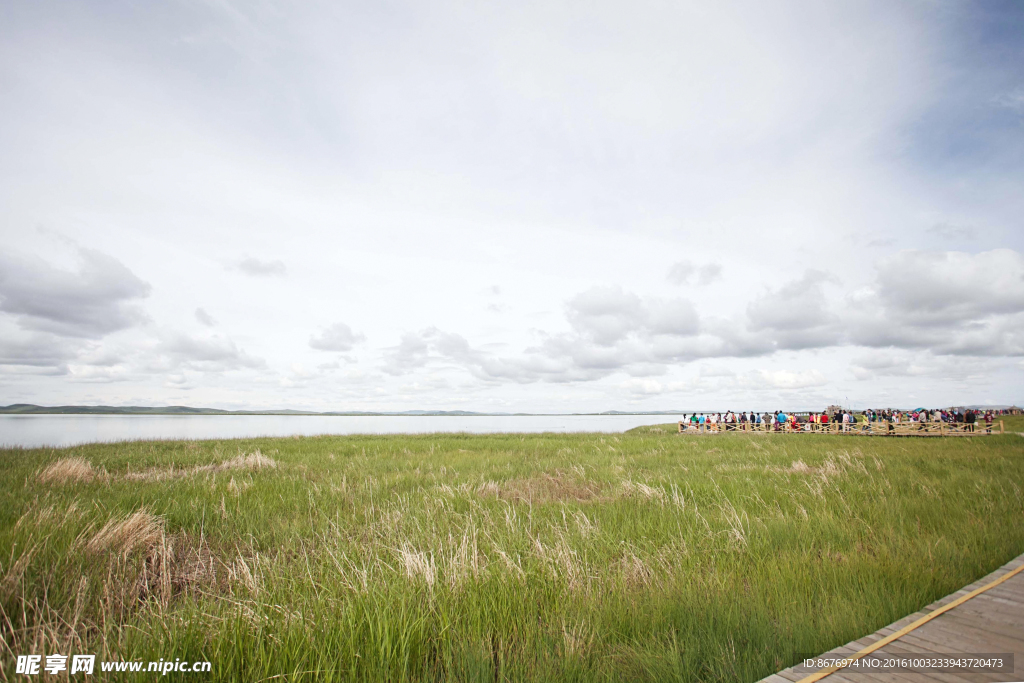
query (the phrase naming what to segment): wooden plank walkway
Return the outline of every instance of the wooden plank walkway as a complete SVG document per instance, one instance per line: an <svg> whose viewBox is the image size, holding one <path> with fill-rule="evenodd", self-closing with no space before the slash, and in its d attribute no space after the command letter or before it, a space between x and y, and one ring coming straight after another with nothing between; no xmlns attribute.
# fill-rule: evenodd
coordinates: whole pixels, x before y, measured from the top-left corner
<svg viewBox="0 0 1024 683"><path fill-rule="evenodd" d="M841 669L821 679L821 683L921 683L928 681L959 683L1010 681L1024 681L1024 570L1013 577L953 608L874 652L873 656L908 654L953 654L1014 653L1014 671L1009 673L971 673L868 672ZM826 653L824 658L849 656L894 633L922 617L1007 574L1024 564L1024 555L1020 555L987 576L872 634ZM761 683L795 683L814 672L792 667L763 679Z"/></svg>
<svg viewBox="0 0 1024 683"><path fill-rule="evenodd" d="M833 423L823 425L800 423L798 427L788 423L777 427L765 423L753 425L749 423L708 423L697 425L683 421L678 421L678 433L682 435L716 435L725 433L772 434L827 434L849 436L926 437L977 437L991 435L1000 435L1005 433L1003 421L999 420L989 428L983 422L971 426L960 423L949 424L936 422L891 424L887 422L859 423L845 425Z"/></svg>

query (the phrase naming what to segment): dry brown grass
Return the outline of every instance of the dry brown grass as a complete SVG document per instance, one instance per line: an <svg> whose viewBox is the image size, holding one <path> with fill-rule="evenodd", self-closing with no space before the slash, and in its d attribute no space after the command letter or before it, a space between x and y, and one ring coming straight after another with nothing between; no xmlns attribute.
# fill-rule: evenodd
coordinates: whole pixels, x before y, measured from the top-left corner
<svg viewBox="0 0 1024 683"><path fill-rule="evenodd" d="M109 520L85 545L90 553L112 555L107 577L103 583L101 601L107 613L125 614L153 600L159 607L166 607L175 596L198 590L206 592L229 589L232 577L251 588L254 580L246 566L243 578L226 570L218 573L218 563L207 543L195 540L183 533L167 534L164 520L141 508L127 515Z"/></svg>
<svg viewBox="0 0 1024 683"><path fill-rule="evenodd" d="M831 453L820 466L809 466L801 460L794 461L789 468L782 470L787 473L813 475L824 480L834 477L843 475L852 468L868 474L863 462L863 456L858 452L849 453L845 452ZM879 464L876 458L876 469L880 469Z"/></svg>
<svg viewBox="0 0 1024 683"><path fill-rule="evenodd" d="M544 562L554 579L564 582L567 588L573 591L589 589L591 580L596 578L584 558L576 549L572 547L564 537L560 538L552 545L545 545L539 538L534 537L534 555Z"/></svg>
<svg viewBox="0 0 1024 683"><path fill-rule="evenodd" d="M533 503L539 503L565 501L577 501L581 502L595 500L600 496L601 488L598 483L585 480L573 474L557 471L553 475L546 473L537 477L514 479L503 482L487 481L477 488L477 494L482 497L492 496L505 500L516 500Z"/></svg>
<svg viewBox="0 0 1024 683"><path fill-rule="evenodd" d="M585 658L590 654L595 638L595 631L585 622L581 621L574 623L569 623L563 620L562 625L562 640L561 655L566 658Z"/></svg>
<svg viewBox="0 0 1024 683"><path fill-rule="evenodd" d="M465 533L457 547L453 548L447 557L446 578L448 585L453 589L459 589L467 580L478 579L485 565L478 548L477 537L475 531L471 534Z"/></svg>
<svg viewBox="0 0 1024 683"><path fill-rule="evenodd" d="M626 585L631 587L646 586L650 584L653 578L654 574L651 568L646 565L643 561L632 552L627 552L618 563L622 578Z"/></svg>
<svg viewBox="0 0 1024 683"><path fill-rule="evenodd" d="M207 473L214 473L232 471L261 471L267 469L276 469L278 464L274 459L264 455L259 449L246 455L241 453L234 458L217 463L186 468L172 466L160 468L150 468L138 471L129 471L117 476L108 476L105 471L95 469L89 461L79 457L62 458L43 469L38 476L43 483L54 484L63 484L77 482L90 482L100 478L127 481L156 482L177 479Z"/></svg>
<svg viewBox="0 0 1024 683"><path fill-rule="evenodd" d="M108 566L107 578L103 581L99 597L100 607L106 621L112 619L120 621L142 608L164 610L177 596L200 593L207 595L230 592L233 582L251 586L250 577L232 576L225 565L216 560L208 545L183 534L168 535L161 532L158 539L152 535L153 527L142 518L132 525L136 530L135 556L114 555ZM218 563L224 570L218 572Z"/></svg>
<svg viewBox="0 0 1024 683"><path fill-rule="evenodd" d="M197 469L185 469L177 468L172 465L167 468L151 468L139 471L129 471L118 477L122 480L129 481L157 482L185 477L195 473Z"/></svg>
<svg viewBox="0 0 1024 683"><path fill-rule="evenodd" d="M401 562L407 577L414 580L423 580L428 587L432 589L436 581L437 571L433 555L422 551L418 551L408 545L404 545L396 551Z"/></svg>
<svg viewBox="0 0 1024 683"><path fill-rule="evenodd" d="M155 482L176 479L203 474L233 471L260 471L266 469L277 469L278 463L273 459L264 455L258 449L249 454L240 454L234 458L222 462L188 468L175 468L173 465L167 468L151 468L139 471L126 473L119 478L129 481Z"/></svg>
<svg viewBox="0 0 1024 683"><path fill-rule="evenodd" d="M21 582L27 568L35 551L35 547L33 546L19 556L17 560L14 560L6 570L2 572L2 579L0 579L0 596L6 599L16 592Z"/></svg>
<svg viewBox="0 0 1024 683"><path fill-rule="evenodd" d="M258 557L248 561L240 554L232 564L227 566L227 571L229 583L239 584L245 587L249 594L253 597L258 596L262 589L262 585L261 576L258 571ZM253 567L249 567L249 562L253 562Z"/></svg>
<svg viewBox="0 0 1024 683"><path fill-rule="evenodd" d="M791 464L790 468L784 470L789 473L806 474L813 474L817 472L817 468L809 466L801 460L796 460Z"/></svg>
<svg viewBox="0 0 1024 683"><path fill-rule="evenodd" d="M241 455L212 467L217 471L234 470L242 470L259 471L265 469L276 469L278 465L274 459L264 455L258 449L247 455Z"/></svg>
<svg viewBox="0 0 1024 683"><path fill-rule="evenodd" d="M136 600L143 601L151 597L157 598L161 606L166 606L173 597L198 590L208 593L227 589L232 578L229 571L217 572L218 561L207 544L197 542L182 533L171 536L164 536L159 544L152 546L134 583ZM235 579L250 589L259 582L252 576L241 577L236 574Z"/></svg>
<svg viewBox="0 0 1024 683"><path fill-rule="evenodd" d="M80 457L70 457L60 459L47 467L38 475L41 482L63 484L71 482L89 482L97 477L97 473L90 462Z"/></svg>
<svg viewBox="0 0 1024 683"><path fill-rule="evenodd" d="M12 612L4 611L12 604L0 605L0 640L12 651L81 651L84 643L104 624L122 623L147 610L164 611L174 598L188 593L210 595L230 592L233 579L251 589L260 580L246 567L231 577L204 541L197 542L185 533L168 534L163 519L142 508L110 519L98 530L88 524L71 544L72 549L83 548L90 554L89 566L97 569L91 580L88 576L68 577L73 582L70 600L55 605L47 598L54 575L39 563L45 562L39 551L45 544L29 546L8 565L0 566L0 597L4 602L14 600ZM48 506L35 511L24 524L44 519L51 525L62 523L60 518ZM32 597L25 593L30 574L32 583L44 582L42 593ZM21 626L14 628L11 616L21 614ZM72 504L64 520L78 509ZM105 642L98 648L102 653L109 644ZM0 671L0 681L6 679Z"/></svg>
<svg viewBox="0 0 1024 683"><path fill-rule="evenodd" d="M641 482L634 482L628 479L622 483L623 493L624 497L646 499L664 503L666 498L665 491L661 487L651 486Z"/></svg>
<svg viewBox="0 0 1024 683"><path fill-rule="evenodd" d="M149 551L164 540L164 524L163 520L150 514L144 509L139 509L122 518L111 519L87 542L86 549L95 553L110 551L126 556L138 547Z"/></svg>

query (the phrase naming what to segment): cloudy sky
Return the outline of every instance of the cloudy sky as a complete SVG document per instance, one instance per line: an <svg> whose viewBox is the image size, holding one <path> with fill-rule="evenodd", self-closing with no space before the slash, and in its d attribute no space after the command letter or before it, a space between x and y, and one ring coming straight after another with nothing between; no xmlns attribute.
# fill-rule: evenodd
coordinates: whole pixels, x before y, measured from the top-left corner
<svg viewBox="0 0 1024 683"><path fill-rule="evenodd" d="M839 400L858 406L1022 402L1024 382L1024 4L946 0L794 2L238 2L219 0L150 3L13 1L0 4L0 403L156 405L297 409L542 411L815 407Z"/></svg>

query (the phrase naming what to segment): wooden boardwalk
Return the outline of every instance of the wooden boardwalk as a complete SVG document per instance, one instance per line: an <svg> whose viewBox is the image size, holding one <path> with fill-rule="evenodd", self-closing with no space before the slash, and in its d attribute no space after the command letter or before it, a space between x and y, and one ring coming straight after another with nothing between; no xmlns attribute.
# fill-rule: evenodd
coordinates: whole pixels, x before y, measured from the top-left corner
<svg viewBox="0 0 1024 683"><path fill-rule="evenodd" d="M848 436L928 437L977 437L1005 433L1003 421L999 420L989 428L982 422L970 426L960 423L951 424L938 422L906 423L895 424L884 422L846 424L830 423L826 425L801 423L797 425L786 423L777 427L766 423L760 424L740 423L708 423L697 425L682 421L678 421L678 433L685 435L715 435L729 432L759 434L830 434Z"/></svg>
<svg viewBox="0 0 1024 683"><path fill-rule="evenodd" d="M1024 570L996 586L971 598L875 651L872 656L908 654L957 654L1014 653L1014 671L1005 673L951 673L902 671L893 673L856 671L852 669L841 669L821 678L822 683L915 683L927 681L958 683L1009 681L1024 681ZM1001 577L1024 565L1023 554L982 579L872 634L827 653L822 657L849 656L894 633L932 612ZM761 683L796 683L815 672L792 667L764 679Z"/></svg>

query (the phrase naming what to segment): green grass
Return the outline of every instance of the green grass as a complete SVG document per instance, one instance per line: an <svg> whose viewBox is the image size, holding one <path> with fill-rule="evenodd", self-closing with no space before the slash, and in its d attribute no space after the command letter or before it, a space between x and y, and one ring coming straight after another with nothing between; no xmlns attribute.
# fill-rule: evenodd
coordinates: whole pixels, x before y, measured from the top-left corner
<svg viewBox="0 0 1024 683"><path fill-rule="evenodd" d="M1001 416L996 418L995 424L998 424L998 420L1002 420L1004 424L1004 428L1006 432L1024 432L1024 415L1020 415L1016 416Z"/></svg>
<svg viewBox="0 0 1024 683"><path fill-rule="evenodd" d="M753 681L795 662L797 653L818 653L864 635L964 586L1024 551L1024 440L1016 434L970 439L908 439L806 435L677 436L668 424L616 436L595 434L364 436L193 442L145 442L2 452L0 459L0 601L5 671L13 675L13 654L94 653L101 658L210 660L214 670L202 680ZM92 471L59 463L73 456L90 462ZM231 460L258 451L276 467L255 458Z"/></svg>

